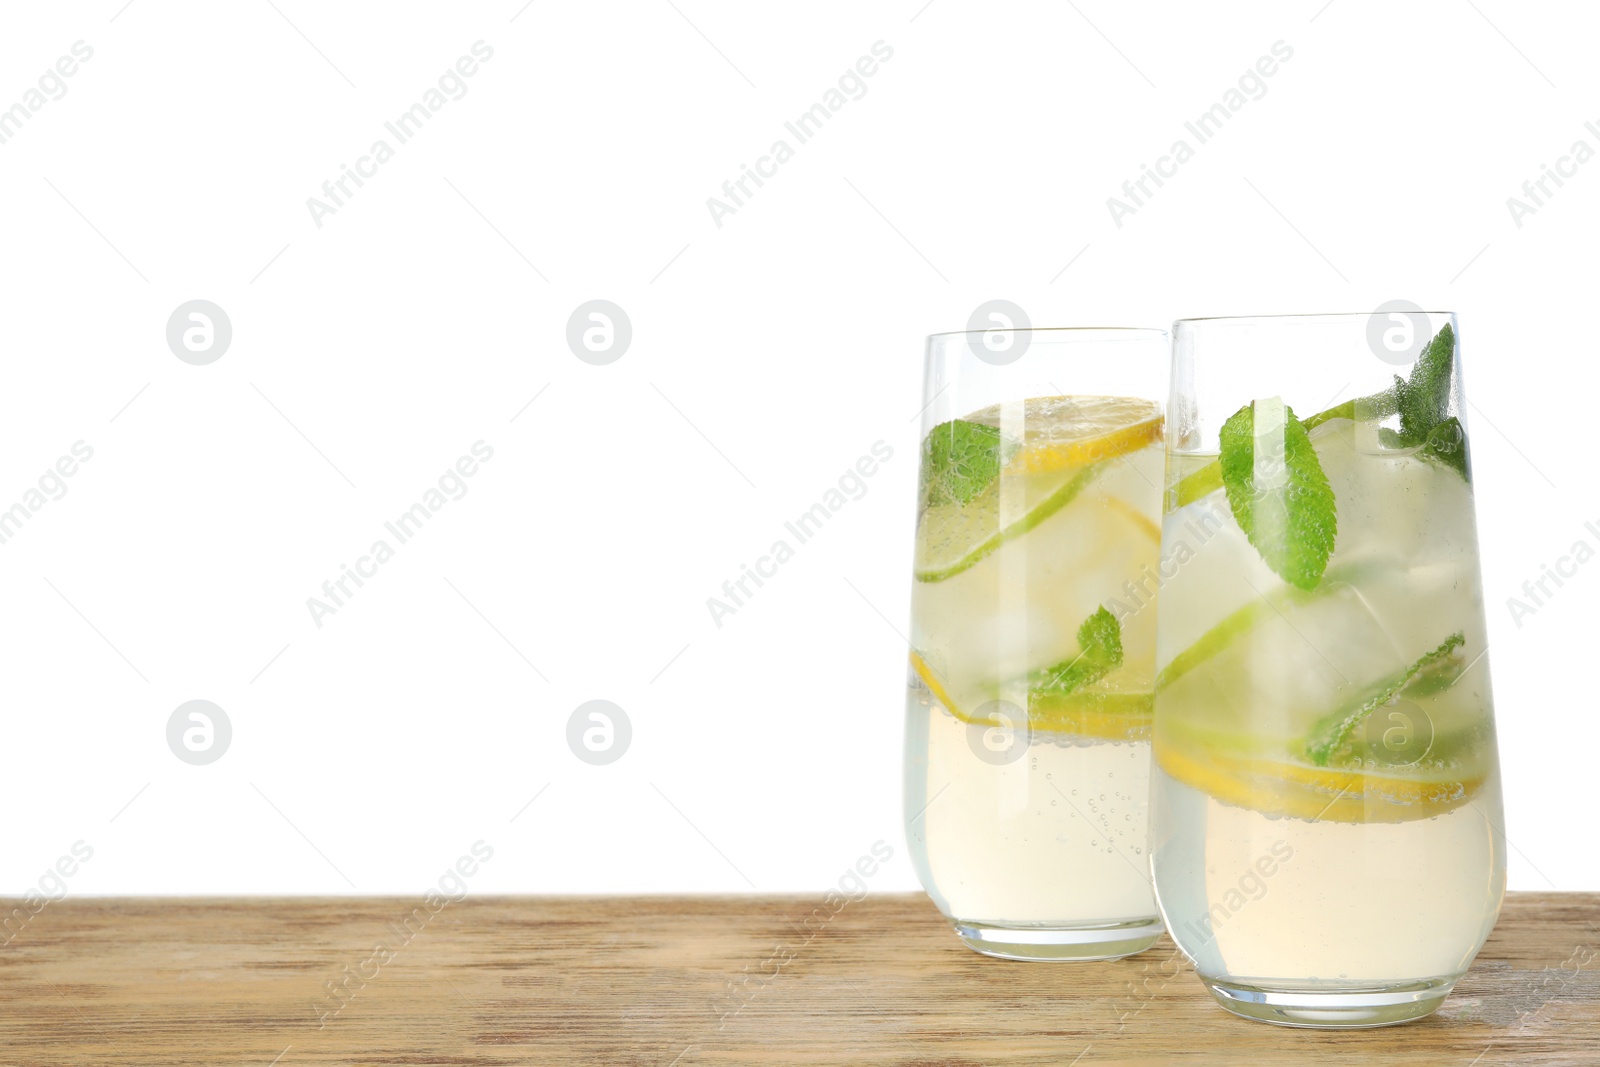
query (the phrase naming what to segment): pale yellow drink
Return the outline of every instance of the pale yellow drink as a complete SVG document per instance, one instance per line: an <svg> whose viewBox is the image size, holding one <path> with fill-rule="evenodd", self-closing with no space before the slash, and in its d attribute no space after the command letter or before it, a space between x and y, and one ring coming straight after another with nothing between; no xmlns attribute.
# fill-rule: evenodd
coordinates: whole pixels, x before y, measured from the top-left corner
<svg viewBox="0 0 1600 1067"><path fill-rule="evenodd" d="M1142 950L1161 932L1148 872L1147 815L1161 476L1160 413L1156 404L1124 398L1056 397L1009 404L972 414L964 420L998 430L999 473L969 500L930 504L919 517L907 715L907 820L913 858L931 896L971 947L990 954L1032 959L1101 958Z"/></svg>
<svg viewBox="0 0 1600 1067"><path fill-rule="evenodd" d="M1161 590L1153 783L1156 832L1153 859L1161 906L1175 939L1221 1002L1241 1014L1296 1025L1381 1025L1432 1012L1481 947L1499 911L1505 880L1505 856L1471 486L1464 470L1419 447L1399 447L1379 422L1347 409L1306 420L1309 440L1337 505L1337 538L1319 579L1296 585L1281 576L1241 529L1211 455L1176 455L1164 519L1165 547L1186 557ZM1255 418L1282 418L1281 410L1257 401Z"/></svg>

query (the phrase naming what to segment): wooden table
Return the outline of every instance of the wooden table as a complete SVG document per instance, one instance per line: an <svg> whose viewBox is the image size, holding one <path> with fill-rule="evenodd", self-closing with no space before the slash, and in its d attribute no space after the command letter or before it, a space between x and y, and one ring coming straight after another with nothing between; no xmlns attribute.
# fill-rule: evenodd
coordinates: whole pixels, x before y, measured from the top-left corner
<svg viewBox="0 0 1600 1067"><path fill-rule="evenodd" d="M0 1064L140 1065L498 1064L1074 1064L1317 1064L1600 1065L1600 894L1512 894L1490 943L1439 1014L1403 1028L1334 1033L1283 1029L1237 1019L1213 1004L1167 940L1134 960L1088 964L1022 964L981 958L959 945L926 897L872 896L831 913L818 898L484 898L444 904L434 913L418 899L108 899L53 902L27 920L0 950Z"/></svg>

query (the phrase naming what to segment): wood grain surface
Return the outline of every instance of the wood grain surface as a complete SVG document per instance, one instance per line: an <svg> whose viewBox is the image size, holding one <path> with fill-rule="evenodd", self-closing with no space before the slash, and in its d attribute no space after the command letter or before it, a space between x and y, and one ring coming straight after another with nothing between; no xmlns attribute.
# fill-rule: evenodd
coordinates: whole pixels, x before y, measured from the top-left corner
<svg viewBox="0 0 1600 1067"><path fill-rule="evenodd" d="M1338 1033L1283 1029L1237 1019L1215 1005L1166 939L1140 957L1109 963L1024 964L982 958L960 945L925 896L871 896L832 914L818 898L471 898L430 910L418 898L69 900L51 904L0 936L0 1064L32 1065L591 1064L1076 1064L1311 1064L1600 1065L1600 894L1512 894L1487 948L1439 1014L1406 1027Z"/></svg>

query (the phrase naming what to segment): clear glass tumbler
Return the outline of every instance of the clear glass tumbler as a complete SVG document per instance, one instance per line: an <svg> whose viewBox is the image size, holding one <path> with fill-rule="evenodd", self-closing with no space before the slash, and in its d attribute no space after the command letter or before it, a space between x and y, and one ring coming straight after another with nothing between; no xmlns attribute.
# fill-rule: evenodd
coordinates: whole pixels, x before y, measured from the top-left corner
<svg viewBox="0 0 1600 1067"><path fill-rule="evenodd" d="M1148 872L1147 815L1163 425L1169 351L1164 331L1133 329L998 329L937 335L928 338L912 603L906 746L906 832L920 880L963 942L983 954L1026 960L1108 959L1143 951L1162 932Z"/></svg>
<svg viewBox="0 0 1600 1067"><path fill-rule="evenodd" d="M1236 1014L1288 1026L1380 1027L1434 1012L1481 948L1498 915L1506 876L1501 801L1457 334L1452 314L1411 309L1390 313L1186 320L1175 323L1158 623L1151 836L1156 890L1167 927L1217 1001Z"/></svg>

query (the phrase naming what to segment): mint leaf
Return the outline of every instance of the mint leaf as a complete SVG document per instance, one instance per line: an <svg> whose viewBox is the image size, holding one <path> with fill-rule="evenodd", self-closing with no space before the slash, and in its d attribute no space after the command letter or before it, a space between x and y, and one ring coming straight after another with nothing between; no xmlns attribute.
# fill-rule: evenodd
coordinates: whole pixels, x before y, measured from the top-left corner
<svg viewBox="0 0 1600 1067"><path fill-rule="evenodd" d="M1082 623L1077 634L1080 651L1074 659L1033 673L1030 677L1030 698L1041 694L1066 695L1098 681L1123 663L1123 653L1120 622L1102 605Z"/></svg>
<svg viewBox="0 0 1600 1067"><path fill-rule="evenodd" d="M1334 756L1347 756L1351 754L1350 738L1356 729L1378 708L1405 694L1421 696L1445 688L1459 675L1462 665L1455 651L1464 644L1464 634L1458 631L1412 665L1369 688L1351 706L1324 719L1312 729L1305 748L1306 757L1316 766L1327 766Z"/></svg>
<svg viewBox="0 0 1600 1067"><path fill-rule="evenodd" d="M1333 550L1337 530L1335 497L1304 426L1294 415L1292 409L1275 399L1248 404L1226 420L1221 429L1220 463L1224 488L1235 520L1270 568L1292 586L1308 590L1318 585Z"/></svg>
<svg viewBox="0 0 1600 1067"><path fill-rule="evenodd" d="M1450 416L1437 424L1429 431L1417 453L1419 457L1453 470L1470 483L1470 476L1468 471L1464 429L1456 416ZM1405 449L1415 447L1417 443L1398 431L1383 426L1377 433L1381 447L1388 449Z"/></svg>
<svg viewBox="0 0 1600 1067"><path fill-rule="evenodd" d="M1425 348L1412 368L1410 381L1394 376L1394 385L1374 394L1344 402L1307 417L1302 424L1307 431L1336 418L1378 422L1400 412L1402 429L1398 431L1385 427L1379 429L1379 440L1384 448L1405 449L1424 443L1437 425L1452 420L1460 432L1459 420L1444 418L1449 404L1454 339L1453 328L1447 323ZM1216 464L1209 464L1187 475L1171 488L1176 492L1172 506L1182 507L1213 491L1219 483ZM1467 479L1464 433L1459 450L1442 450L1453 453L1448 458L1439 450L1423 451L1423 458L1443 462Z"/></svg>
<svg viewBox="0 0 1600 1067"><path fill-rule="evenodd" d="M1413 447L1424 442L1435 426L1445 420L1451 396L1454 344L1453 328L1447 323L1429 342L1413 365L1408 380L1394 375L1394 385L1372 395L1345 402L1304 419L1307 430L1333 418L1379 421L1399 412L1401 427L1398 432L1384 427L1379 433L1386 447Z"/></svg>
<svg viewBox="0 0 1600 1067"><path fill-rule="evenodd" d="M958 419L939 424L931 431L923 444L920 493L924 507L952 503L958 505L966 505L997 479L1004 459L1002 434L998 428Z"/></svg>
<svg viewBox="0 0 1600 1067"><path fill-rule="evenodd" d="M1434 428L1445 419L1449 407L1454 348L1453 327L1447 323L1425 348L1412 367L1409 380L1402 382L1397 376L1394 388L1400 420L1400 434L1409 446L1423 443Z"/></svg>
<svg viewBox="0 0 1600 1067"><path fill-rule="evenodd" d="M1467 465L1467 458L1464 431L1457 416L1450 416L1433 427L1428 434L1420 454L1425 458L1454 470L1470 483Z"/></svg>
<svg viewBox="0 0 1600 1067"><path fill-rule="evenodd" d="M1429 343L1413 366L1408 381L1396 377L1394 387L1364 401L1374 406L1374 413L1380 417L1392 410L1399 412L1400 431L1384 428L1379 431L1379 442L1386 448L1411 448L1420 446L1419 457L1455 471L1469 481L1464 429L1457 416L1449 416L1455 338L1452 326L1447 323Z"/></svg>

